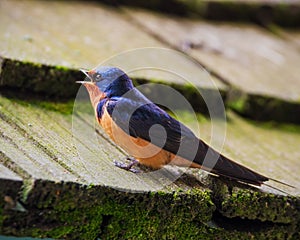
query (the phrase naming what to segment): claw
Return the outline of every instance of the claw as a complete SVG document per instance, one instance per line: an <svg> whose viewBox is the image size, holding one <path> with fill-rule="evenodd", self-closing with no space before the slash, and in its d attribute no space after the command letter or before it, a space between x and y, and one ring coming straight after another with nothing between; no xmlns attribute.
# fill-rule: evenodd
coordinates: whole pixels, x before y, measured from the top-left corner
<svg viewBox="0 0 300 240"><path fill-rule="evenodd" d="M114 160L114 164L115 166L125 170L130 171L134 173L139 173L140 171L131 167L135 166L134 165L138 164L138 161L136 159L129 157L126 158L126 159L131 161L131 163L127 164L121 162L115 161Z"/></svg>

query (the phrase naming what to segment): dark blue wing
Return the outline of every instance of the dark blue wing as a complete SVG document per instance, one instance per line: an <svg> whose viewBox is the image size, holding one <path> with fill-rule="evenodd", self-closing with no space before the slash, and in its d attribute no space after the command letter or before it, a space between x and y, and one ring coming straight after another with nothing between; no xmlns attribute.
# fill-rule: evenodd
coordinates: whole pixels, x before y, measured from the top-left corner
<svg viewBox="0 0 300 240"><path fill-rule="evenodd" d="M138 101L120 97L122 98L106 99L105 105L114 122L126 132L134 137L144 139L161 148L198 164L203 165L214 173L230 178L257 185L261 185L261 183L268 180L268 178L232 161L211 148L205 143L196 137L191 130L173 118L163 110L148 100ZM99 108L98 114L100 114L102 107ZM204 162L205 157L209 160Z"/></svg>
<svg viewBox="0 0 300 240"><path fill-rule="evenodd" d="M208 148L195 136L191 130L171 116L152 102L143 100L144 101L137 101L130 99L120 97L122 98L115 98L107 100L106 107L114 122L124 131L134 137L141 138L150 142L155 145L164 149L172 153L177 154L189 160L193 161L198 154L201 153L201 159L203 159ZM199 151L199 147L202 148L203 151ZM197 156L198 160L200 156Z"/></svg>

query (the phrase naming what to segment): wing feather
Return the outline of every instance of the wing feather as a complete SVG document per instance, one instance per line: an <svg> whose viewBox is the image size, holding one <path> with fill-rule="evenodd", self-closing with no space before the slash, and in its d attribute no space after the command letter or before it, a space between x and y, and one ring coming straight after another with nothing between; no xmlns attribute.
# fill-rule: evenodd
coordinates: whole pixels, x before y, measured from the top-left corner
<svg viewBox="0 0 300 240"><path fill-rule="evenodd" d="M178 155L190 161L197 163L206 167L206 169L212 169L212 172L227 177L249 183L259 185L263 182L268 180L268 178L253 171L225 157L210 147L205 143L196 137L192 131L184 125L172 117L167 113L152 102L148 101L142 103L126 98L109 99L106 106L109 113L118 126L124 131L134 137L146 140L159 147L176 155Z"/></svg>

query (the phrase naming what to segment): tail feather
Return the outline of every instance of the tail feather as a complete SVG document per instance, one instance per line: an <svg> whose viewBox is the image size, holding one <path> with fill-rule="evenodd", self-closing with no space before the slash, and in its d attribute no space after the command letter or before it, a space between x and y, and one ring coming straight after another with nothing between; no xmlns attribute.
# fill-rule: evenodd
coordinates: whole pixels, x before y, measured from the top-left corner
<svg viewBox="0 0 300 240"><path fill-rule="evenodd" d="M214 174L215 174L237 181L258 186L260 186L266 182L270 180L277 182L290 187L294 187L290 185L268 177L258 173L240 164L235 162L224 156L212 148L203 141L195 137L186 137L181 139L181 143L184 143L184 149L178 154L182 157L188 160L192 161L205 170L209 171ZM197 151L195 156L194 154L194 147L197 141L198 145Z"/></svg>
<svg viewBox="0 0 300 240"><path fill-rule="evenodd" d="M198 149L198 153L195 158L194 162L199 164L203 166L203 167L207 169L211 169L211 172L215 174L246 183L255 185L260 186L267 181L271 179L254 171L242 165L235 162L220 154L216 151L203 142L202 141L200 146L202 146ZM207 153L205 157L208 161L203 161L203 153ZM211 163L216 161L215 165L211 165Z"/></svg>
<svg viewBox="0 0 300 240"><path fill-rule="evenodd" d="M291 188L296 189L296 187L281 181L271 178L268 179L272 181L280 184Z"/></svg>
<svg viewBox="0 0 300 240"><path fill-rule="evenodd" d="M236 180L246 183L251 184L258 186L260 186L265 182L269 180L269 178L256 172L233 161L221 155L220 156L218 161L212 170L212 172L220 175L223 176Z"/></svg>
<svg viewBox="0 0 300 240"><path fill-rule="evenodd" d="M289 193L285 191L283 191L283 190L268 184L264 183L264 185L272 189L282 193L286 195L289 195Z"/></svg>
<svg viewBox="0 0 300 240"><path fill-rule="evenodd" d="M295 188L295 187L291 185L281 181L268 177L267 177L252 170L242 165L237 163L218 153L214 150L211 148L207 146L208 148L207 152L208 156L209 157L213 157L218 159L215 165L211 168L211 172L213 173L230 179L257 186L261 186L263 184L281 192L285 193L285 192L277 188L272 186L265 183L267 181L271 181L287 186L291 188ZM205 166L205 161L204 163L202 159L201 161L201 165L202 163L204 167L208 168L208 166ZM193 161L197 162L197 158ZM199 163L200 165L200 160Z"/></svg>

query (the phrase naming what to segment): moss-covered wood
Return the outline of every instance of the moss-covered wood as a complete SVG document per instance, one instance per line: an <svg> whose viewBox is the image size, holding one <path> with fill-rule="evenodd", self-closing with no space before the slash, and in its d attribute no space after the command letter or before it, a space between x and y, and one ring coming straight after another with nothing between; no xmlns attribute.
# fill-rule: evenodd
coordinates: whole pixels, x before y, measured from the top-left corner
<svg viewBox="0 0 300 240"><path fill-rule="evenodd" d="M93 114L90 108L77 108L77 118L73 119L73 127L80 123L85 132L72 132L72 120L68 110L60 111L51 107L52 103L40 105L33 100L12 100L2 97L0 101L1 131L1 141L10 135L11 141L3 141L1 162L6 172L13 171L22 177L10 178L9 183L1 177L1 184L8 187L1 188L1 219L2 223L1 234L9 235L62 238L115 238L122 237L138 239L159 237L163 239L174 238L184 239L194 237L208 239L219 237L227 239L244 238L248 236L264 239L277 237L291 239L296 239L299 231L299 200L297 192L290 192L295 196L284 196L279 192L273 192L268 188L258 189L225 181L194 170L183 173L181 168L168 168L158 174L163 180L182 172L182 176L167 185L161 180L147 174L134 174L114 167L113 160L121 160L126 156L105 138L100 128L97 135L93 126ZM253 137L245 138L237 133L241 131L252 131L255 127L258 137L264 135L264 129L245 122L231 113L229 117L228 138L224 153L263 173L268 174L268 164L261 168L263 161L255 156L255 151L261 150L261 146L252 145L254 153L248 152L243 156L230 147L233 141L242 141L241 151L247 151L247 144L253 142ZM274 139L281 134L286 135L286 141L294 141L296 146L300 134L282 130L275 130L270 137ZM276 173L275 178L294 184L299 182L294 174L289 176L273 169ZM210 137L210 122L199 116L203 130L201 136L208 141ZM285 168L297 168L297 162L286 163ZM189 115L185 115L186 122L192 129L195 123L189 121ZM281 148L277 147L276 152L285 151L287 146L283 143ZM93 141L90 134L96 134L98 141ZM17 152L23 153L22 157L18 157ZM290 158L294 154L290 148ZM284 159L289 160L289 154ZM21 163L26 158L26 164Z"/></svg>
<svg viewBox="0 0 300 240"><path fill-rule="evenodd" d="M297 63L300 61L298 53L297 37L297 30L292 34L286 35L281 29L281 34L275 35L255 26L234 23L230 24L226 23L214 23L197 20L184 19L177 17L173 17L138 9L123 9L144 31L166 43L173 48L184 52L193 57L208 70L214 76L227 85L228 106L237 109L239 106L239 111L242 115L262 120L271 120L299 123L298 115L299 109L300 90L298 78L300 73ZM294 112L293 116L290 116L289 112Z"/></svg>
<svg viewBox="0 0 300 240"><path fill-rule="evenodd" d="M91 2L84 2L76 1L71 4L63 1L13 1L1 1L0 6L0 13L1 17L0 26L0 55L8 58L45 64L48 65L63 66L71 68L93 68L108 58L115 55L133 48L150 47L163 47L164 45L141 31L127 20L127 18L116 8L104 6L99 3Z"/></svg>
<svg viewBox="0 0 300 240"><path fill-rule="evenodd" d="M213 74L212 78L224 98L228 99L228 107L233 108L244 116L262 120L273 120L287 122L299 123L299 87L298 78L299 74L297 48L297 30L287 34L282 29L276 37L266 31L253 26L237 24L216 24L195 20L167 17L139 10L124 11L124 9L107 7L96 3L85 4L78 2L71 4L56 2L30 1L26 2L14 1L1 1L0 42L1 69L0 82L1 87L17 87L26 92L33 91L49 97L66 98L74 96L79 88L72 82L78 80L82 75L74 69L82 67L91 68L110 57L129 49L144 47L169 47L184 51L195 58ZM144 71L134 77L149 80L166 80L171 84L183 84L175 80L158 71L151 75ZM193 85L212 90L202 78ZM85 21L73 18L73 14L80 9L80 15ZM123 61L127 68L133 61ZM144 61L143 56L138 55L138 62ZM61 89L61 83L69 85ZM203 109L201 103L197 110ZM95 18L90 18L92 12ZM224 4L215 2L211 4ZM254 41L260 45L252 44ZM106 24L100 24L108 20ZM171 60L178 64L177 60ZM294 113L291 117L290 111Z"/></svg>
<svg viewBox="0 0 300 240"><path fill-rule="evenodd" d="M144 1L128 0L118 1L119 4L125 6L134 6L136 7L145 8L164 13L186 17L206 19L217 21L251 22L265 26L275 24L286 27L290 27L297 28L300 24L300 19L299 15L300 11L300 4L296 1L272 1L264 0L266 1L230 0L226 1L210 0L206 1L196 0L191 1L187 0L168 0L161 2L162 1L153 0L145 2ZM112 4L111 1L103 1L108 4Z"/></svg>
<svg viewBox="0 0 300 240"><path fill-rule="evenodd" d="M197 188L186 191L179 189L173 192L149 192L139 193L121 192L102 186L84 186L73 183L59 183L40 181L35 181L29 194L25 205L27 212L4 211L5 219L2 228L2 233L20 236L28 235L38 237L44 237L78 239L93 239L100 238L109 239L113 238L136 239L168 239L172 238L181 239L193 238L208 239L237 239L251 237L257 239L297 239L298 229L296 223L280 224L239 219L228 219L217 213L216 208L211 199L211 193ZM18 225L18 230L13 227Z"/></svg>

